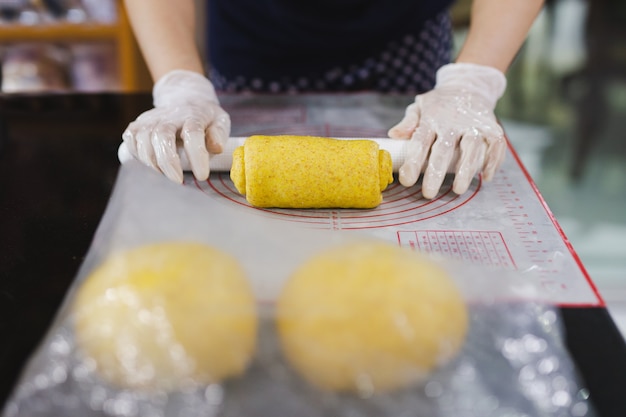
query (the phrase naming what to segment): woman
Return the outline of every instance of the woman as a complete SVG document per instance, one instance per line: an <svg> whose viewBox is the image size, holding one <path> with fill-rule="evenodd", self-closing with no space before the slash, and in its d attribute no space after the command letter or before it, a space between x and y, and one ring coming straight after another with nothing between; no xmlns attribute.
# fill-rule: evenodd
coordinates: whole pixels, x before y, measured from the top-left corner
<svg viewBox="0 0 626 417"><path fill-rule="evenodd" d="M202 181L209 176L209 153L219 153L230 132L230 119L220 106L214 90L272 92L373 90L417 93L415 102L408 106L403 119L389 130L389 137L409 140L406 159L398 174L401 184L408 187L414 185L423 169L422 194L429 199L437 195L456 149L460 149L460 157L454 169L453 191L458 194L466 192L475 173L482 172L484 180L490 180L505 157L506 141L493 111L506 86L505 72L518 51L543 4L543 0L473 0L468 36L455 62L450 64L451 34L448 9L452 0L322 0L314 3L295 0L209 0L209 41L211 80L207 77L195 40L194 0L125 0L129 18L155 83L153 91L154 108L139 116L123 134L123 139L133 156L177 182L182 182L182 171L176 149L176 138L182 140L195 177Z"/></svg>

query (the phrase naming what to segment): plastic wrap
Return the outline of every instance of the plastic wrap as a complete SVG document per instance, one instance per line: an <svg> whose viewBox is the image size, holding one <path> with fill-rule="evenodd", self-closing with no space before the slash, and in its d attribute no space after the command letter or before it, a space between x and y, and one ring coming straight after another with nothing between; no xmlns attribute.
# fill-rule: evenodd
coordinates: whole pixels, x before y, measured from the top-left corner
<svg viewBox="0 0 626 417"><path fill-rule="evenodd" d="M537 289L521 274L512 271L479 267L440 257L427 258L429 262L445 271L459 291L467 312L467 328L460 350L417 382L391 390L362 390L343 392L321 389L307 381L286 359L276 332L275 302L295 270L321 253L347 245L373 241L373 237L360 232L350 233L306 228L251 215L246 210L208 200L199 191L178 185L133 161L123 165L112 197L84 261L49 331L27 365L3 412L4 417L29 416L293 416L306 417L339 416L353 417L380 416L476 417L508 416L590 416L595 415L574 365L563 344L563 331L557 309L549 305L526 301ZM254 351L242 374L219 381L202 381L192 378L181 378L177 384L135 388L108 382L97 369L96 362L77 345L74 310L77 294L94 271L113 255L156 243L182 241L208 245L237 260L249 282L257 316ZM134 346L137 356L145 359L149 356ZM233 309L212 312L227 317ZM133 318L132 308L128 320L141 319L141 311Z"/></svg>

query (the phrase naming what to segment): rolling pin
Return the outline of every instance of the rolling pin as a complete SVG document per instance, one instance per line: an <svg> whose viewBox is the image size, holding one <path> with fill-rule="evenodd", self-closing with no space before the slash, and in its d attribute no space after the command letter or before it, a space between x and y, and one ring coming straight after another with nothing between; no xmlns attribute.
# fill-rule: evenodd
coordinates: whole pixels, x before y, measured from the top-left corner
<svg viewBox="0 0 626 417"><path fill-rule="evenodd" d="M383 138L333 138L287 135L267 136L258 135L247 137L231 137L225 145L222 153L209 156L211 172L229 172L235 186L251 205L259 207L296 208L375 208L382 200L382 192L393 180L393 172L397 172L405 160L407 140ZM118 149L119 160L123 163L133 158L123 142ZM191 166L183 150L180 146L178 150L183 170L189 171ZM449 167L454 167L457 153Z"/></svg>
<svg viewBox="0 0 626 417"><path fill-rule="evenodd" d="M379 145L380 149L388 151L392 159L392 166L393 172L397 172L404 161L406 153L405 147L408 141L404 140L385 138L378 138L351 137L347 138L335 138L339 140L361 140L365 139L373 141ZM226 142L222 153L218 154L214 154L210 156L210 168L212 172L226 172L230 171L232 164L232 156L235 149L243 145L248 137L230 137ZM121 164L133 158L123 141L118 150L118 156ZM191 171L190 164L182 146L177 148L182 167L184 171Z"/></svg>

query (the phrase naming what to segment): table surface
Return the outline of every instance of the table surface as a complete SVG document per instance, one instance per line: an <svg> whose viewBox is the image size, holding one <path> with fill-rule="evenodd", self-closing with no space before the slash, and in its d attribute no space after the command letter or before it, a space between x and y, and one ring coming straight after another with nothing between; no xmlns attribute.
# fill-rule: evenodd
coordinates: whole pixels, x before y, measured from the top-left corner
<svg viewBox="0 0 626 417"><path fill-rule="evenodd" d="M85 256L106 206L118 172L117 151L121 132L134 117L151 106L150 95L81 94L77 95L41 95L3 96L0 100L0 339L0 408L6 400L29 356L41 341ZM624 416L626 412L626 398L623 394L626 383L626 345L604 306L591 303L564 304L561 309L566 335L566 342L600 416Z"/></svg>

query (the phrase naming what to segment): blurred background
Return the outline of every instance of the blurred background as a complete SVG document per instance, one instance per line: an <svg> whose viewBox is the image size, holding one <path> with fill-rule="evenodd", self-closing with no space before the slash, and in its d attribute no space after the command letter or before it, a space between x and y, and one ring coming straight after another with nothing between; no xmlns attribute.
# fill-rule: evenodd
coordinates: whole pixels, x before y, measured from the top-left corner
<svg viewBox="0 0 626 417"><path fill-rule="evenodd" d="M626 0L548 0L508 74L508 89L498 105L497 112L513 145L604 298L619 327L626 335L626 116ZM36 92L149 91L151 82L134 40L119 0L0 0L1 93ZM469 20L470 0L457 0L453 10L456 46L463 42ZM205 50L204 33L205 1L198 0L198 39L201 50Z"/></svg>
<svg viewBox="0 0 626 417"><path fill-rule="evenodd" d="M550 0L535 23L524 46L509 72L507 92L498 105L497 112L505 128L506 133L605 300L622 334L626 334L626 2L622 0Z"/></svg>

